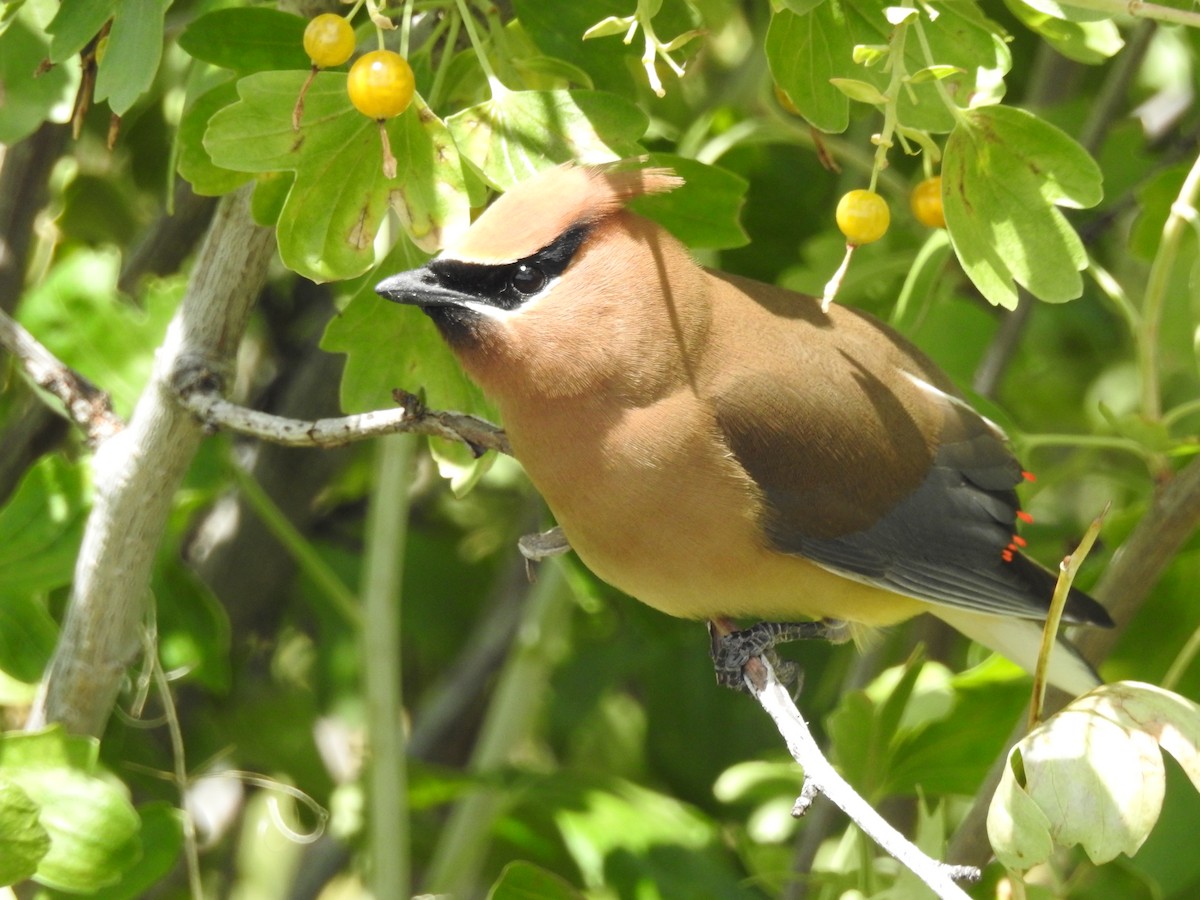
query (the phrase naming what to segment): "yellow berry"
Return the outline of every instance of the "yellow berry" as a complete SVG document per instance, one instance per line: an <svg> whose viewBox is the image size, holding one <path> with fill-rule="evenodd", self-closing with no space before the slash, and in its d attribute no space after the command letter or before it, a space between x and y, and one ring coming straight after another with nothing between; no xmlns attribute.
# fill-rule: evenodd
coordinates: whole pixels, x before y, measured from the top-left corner
<svg viewBox="0 0 1200 900"><path fill-rule="evenodd" d="M840 200L836 209L836 221L839 228L851 245L860 245L870 243L878 240L885 234L890 223L890 214L886 201L878 194L870 190L857 189L846 193Z"/></svg>
<svg viewBox="0 0 1200 900"><path fill-rule="evenodd" d="M353 29L344 17L330 12L315 17L307 24L303 38L303 44L305 51L316 67L325 68L341 65L349 59L355 49L355 38Z"/></svg>
<svg viewBox="0 0 1200 900"><path fill-rule="evenodd" d="M401 56L393 51L379 50L365 54L355 61L349 72L347 88L351 102L363 114L374 119L385 119L399 115L410 105L414 92L414 77L408 62Z"/></svg>
<svg viewBox="0 0 1200 900"><path fill-rule="evenodd" d="M910 196L910 203L913 214L917 221L930 228L946 228L946 223L942 197L941 176L934 176L924 180L914 187Z"/></svg>

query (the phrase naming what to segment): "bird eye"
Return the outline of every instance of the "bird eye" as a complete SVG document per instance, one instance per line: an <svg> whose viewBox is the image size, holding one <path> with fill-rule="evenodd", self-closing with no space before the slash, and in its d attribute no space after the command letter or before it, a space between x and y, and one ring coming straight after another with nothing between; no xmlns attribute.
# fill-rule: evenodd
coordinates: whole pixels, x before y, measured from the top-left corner
<svg viewBox="0 0 1200 900"><path fill-rule="evenodd" d="M511 281L512 287L522 295L531 295L539 291L545 286L547 279L544 273L538 268L524 264L520 264L513 275Z"/></svg>

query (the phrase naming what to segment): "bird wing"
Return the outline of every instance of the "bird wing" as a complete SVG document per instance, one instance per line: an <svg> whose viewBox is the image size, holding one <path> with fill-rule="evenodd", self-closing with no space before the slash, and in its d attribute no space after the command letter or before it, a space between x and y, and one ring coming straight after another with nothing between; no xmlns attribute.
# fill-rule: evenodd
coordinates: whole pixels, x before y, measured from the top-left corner
<svg viewBox="0 0 1200 900"><path fill-rule="evenodd" d="M1011 550L1018 504L1014 488L1023 478L1021 467L1008 450L1002 431L959 397L925 379L947 383L927 359L897 335L887 332L863 343L864 329L884 329L856 316L841 321L816 358L813 341L798 352L795 378L744 370L718 384L709 400L728 449L761 491L763 509L760 524L772 548L804 557L836 573L911 597L972 611L1035 618L1045 617L1052 580L1042 568ZM1082 594L1083 600L1068 606L1067 619L1092 620ZM878 337L891 338L889 354L878 353Z"/></svg>

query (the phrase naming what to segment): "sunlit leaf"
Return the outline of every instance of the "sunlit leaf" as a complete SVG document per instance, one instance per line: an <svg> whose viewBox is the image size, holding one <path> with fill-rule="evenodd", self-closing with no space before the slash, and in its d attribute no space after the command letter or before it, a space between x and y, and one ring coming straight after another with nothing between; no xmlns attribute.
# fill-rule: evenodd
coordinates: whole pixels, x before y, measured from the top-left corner
<svg viewBox="0 0 1200 900"><path fill-rule="evenodd" d="M1009 107L988 107L969 111L949 137L943 161L943 193L947 225L957 255L969 277L990 302L1012 309L1017 304L1017 283L1045 301L1060 302L1078 297L1082 290L1081 270L1086 266L1086 253L1080 238L1056 206L1082 207L1096 205L1102 197L1101 172L1092 158L1065 133L1028 112Z"/></svg>
<svg viewBox="0 0 1200 900"><path fill-rule="evenodd" d="M116 0L113 23L109 33L107 51L99 65L95 86L95 100L107 100L114 113L121 116L130 109L139 97L149 89L154 80L162 54L164 16L172 0Z"/></svg>

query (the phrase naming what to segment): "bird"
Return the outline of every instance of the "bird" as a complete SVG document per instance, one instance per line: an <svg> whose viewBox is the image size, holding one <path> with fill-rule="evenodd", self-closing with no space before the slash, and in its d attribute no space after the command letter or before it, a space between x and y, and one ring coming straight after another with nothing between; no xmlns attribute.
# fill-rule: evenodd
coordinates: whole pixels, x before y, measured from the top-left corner
<svg viewBox="0 0 1200 900"><path fill-rule="evenodd" d="M581 561L604 582L668 615L716 623L723 636L737 619L801 624L767 632L855 638L929 612L968 636L1032 672L1056 577L1021 551L1017 486L1027 477L999 427L974 409L946 374L909 340L865 312L767 284L703 267L667 229L627 208L632 199L676 190L683 182L671 169L625 164L593 165L567 163L512 185L426 265L382 279L374 290L385 299L418 307L430 318L466 372L496 406L512 449ZM1077 695L1099 684L1097 673L1062 640L1048 666L1049 682ZM1063 615L1067 623L1112 626L1103 605L1072 587Z"/></svg>

